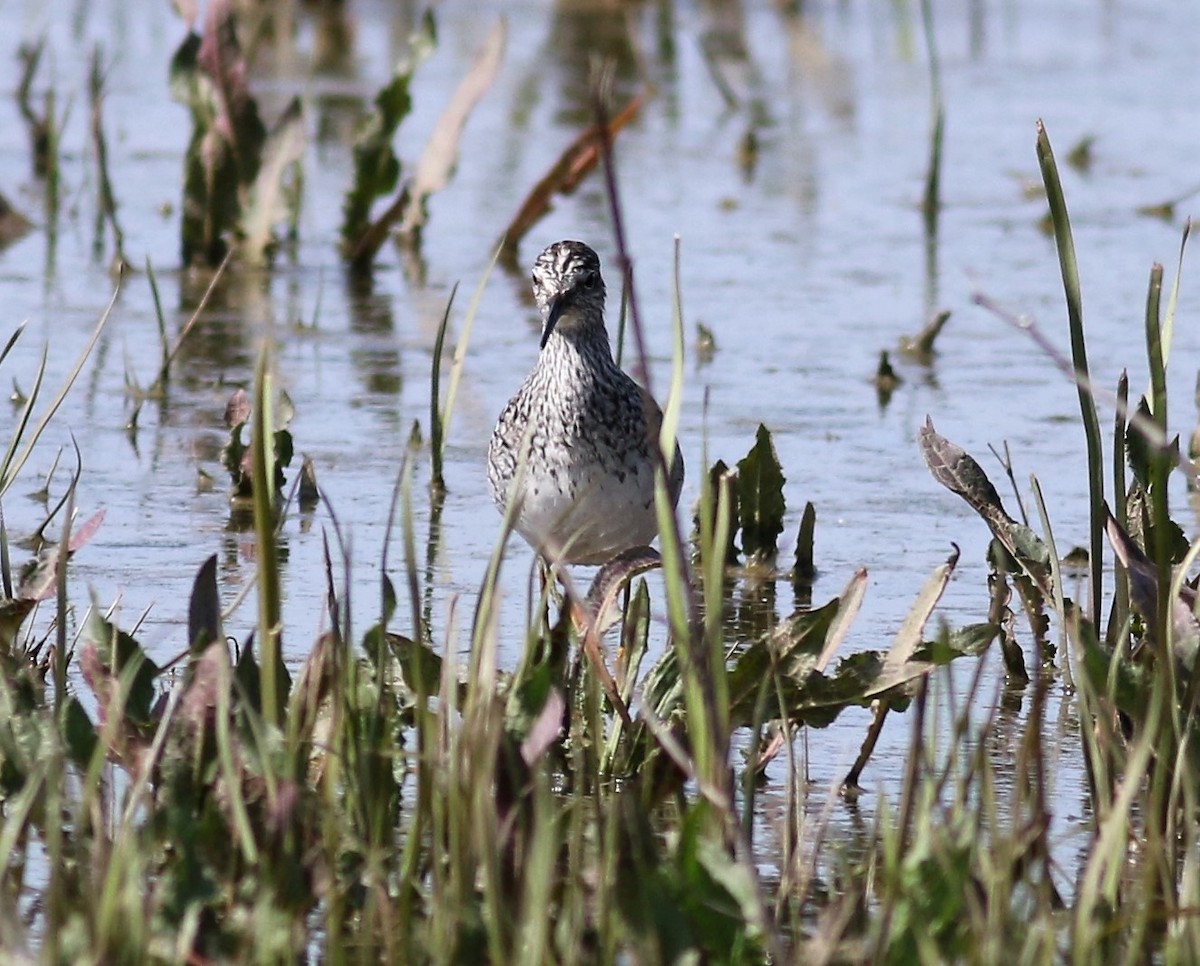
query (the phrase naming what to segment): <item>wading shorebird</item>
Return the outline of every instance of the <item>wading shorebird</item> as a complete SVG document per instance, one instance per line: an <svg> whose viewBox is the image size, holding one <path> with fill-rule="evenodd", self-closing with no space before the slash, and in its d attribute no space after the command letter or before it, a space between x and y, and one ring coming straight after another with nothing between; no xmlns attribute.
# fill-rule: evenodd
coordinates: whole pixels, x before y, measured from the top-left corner
<svg viewBox="0 0 1200 966"><path fill-rule="evenodd" d="M540 352L532 371L501 413L492 435L488 456L488 476L493 499L503 512L512 500L516 507L515 528L550 563L604 564L626 551L647 546L656 537L655 482L662 412L657 403L614 362L604 319L605 289L596 252L579 241L560 241L543 250L532 270L533 293L543 318ZM666 481L672 507L677 503L685 474L682 456L677 443Z"/></svg>

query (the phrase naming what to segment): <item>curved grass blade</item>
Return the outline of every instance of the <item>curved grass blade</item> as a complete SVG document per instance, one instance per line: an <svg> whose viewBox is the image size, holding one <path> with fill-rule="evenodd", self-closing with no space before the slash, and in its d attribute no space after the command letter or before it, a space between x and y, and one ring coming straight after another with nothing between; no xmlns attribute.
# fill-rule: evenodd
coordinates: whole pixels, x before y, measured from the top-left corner
<svg viewBox="0 0 1200 966"><path fill-rule="evenodd" d="M119 278L111 298L88 341L60 389L32 430L18 454L17 450L26 428L36 394L32 392L12 437L3 461L0 465L0 499L5 494L29 457L38 440L61 405L99 338L110 317L120 291ZM38 371L37 386L40 387L45 367L45 352Z"/></svg>
<svg viewBox="0 0 1200 966"><path fill-rule="evenodd" d="M1039 120L1037 126L1037 155L1043 178L1053 226L1067 305L1072 356L1086 443L1089 492L1090 552L1089 613L1093 626L1099 627L1103 576L1104 478L1102 447L1099 422L1094 399L1088 389L1089 371L1083 323L1081 293L1077 262L1066 202L1049 138L1043 122Z"/></svg>

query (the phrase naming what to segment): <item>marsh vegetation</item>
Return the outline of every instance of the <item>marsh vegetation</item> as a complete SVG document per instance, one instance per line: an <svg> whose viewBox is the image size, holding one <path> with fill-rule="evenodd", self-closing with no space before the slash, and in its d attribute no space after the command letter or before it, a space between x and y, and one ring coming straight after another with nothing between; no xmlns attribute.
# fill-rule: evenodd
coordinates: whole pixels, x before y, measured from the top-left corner
<svg viewBox="0 0 1200 966"><path fill-rule="evenodd" d="M1185 151L1164 131L1154 175L1131 173L1116 124L1066 132L1060 167L1050 138L1063 103L1012 75L1021 124L1006 153L1026 178L971 154L954 129L1013 67L1013 49L985 4L961 22L931 2L877 11L659 3L517 11L490 24L451 4L432 13L338 3L211 3L200 9L85 4L9 50L13 117L28 137L0 153L0 245L12 297L0 373L14 387L0 485L0 953L46 962L921 962L1187 961L1200 946L1200 844L1194 447L1189 447L1198 352L1188 291ZM547 583L483 494L486 432L537 347L522 263L537 234L599 236L620 301L619 355L664 399L664 452L683 442L692 474L677 516L660 496L661 564L563 570ZM1098 11L1079 42L1105 73L1150 99L1146 67ZM972 249L977 277L949 281L942 260ZM1120 245L1130 275L1082 270ZM917 103L920 122L895 126L892 115Z"/></svg>

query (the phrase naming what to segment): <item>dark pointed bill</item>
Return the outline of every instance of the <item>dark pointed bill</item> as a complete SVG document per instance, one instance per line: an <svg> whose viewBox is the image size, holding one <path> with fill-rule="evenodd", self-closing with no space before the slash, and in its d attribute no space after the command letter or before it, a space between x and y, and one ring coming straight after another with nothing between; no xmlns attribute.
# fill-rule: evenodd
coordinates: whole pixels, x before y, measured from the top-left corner
<svg viewBox="0 0 1200 966"><path fill-rule="evenodd" d="M561 293L554 296L550 302L545 321L539 348L544 348L559 319L564 311L565 303L565 295Z"/></svg>

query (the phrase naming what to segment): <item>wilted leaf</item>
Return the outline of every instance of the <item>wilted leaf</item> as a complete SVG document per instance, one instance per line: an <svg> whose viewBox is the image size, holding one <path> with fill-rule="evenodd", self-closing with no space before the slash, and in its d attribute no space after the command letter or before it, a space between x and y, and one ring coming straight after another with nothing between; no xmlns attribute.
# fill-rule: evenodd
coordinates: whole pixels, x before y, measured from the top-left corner
<svg viewBox="0 0 1200 966"><path fill-rule="evenodd" d="M598 638L621 617L616 605L620 594L634 578L661 565L661 558L657 551L649 547L635 547L623 552L600 568L590 586L586 597L581 606L587 613L581 613L578 606L572 607L571 614L577 632L583 633L589 630Z"/></svg>
<svg viewBox="0 0 1200 966"><path fill-rule="evenodd" d="M472 110L492 84L499 69L506 39L505 19L500 18L492 27L469 69L437 122L420 159L409 190L400 230L410 234L419 232L426 219L426 199L448 183L455 167L461 133Z"/></svg>
<svg viewBox="0 0 1200 966"><path fill-rule="evenodd" d="M997 491L978 462L958 446L941 436L935 430L931 420L928 416L926 425L918 430L918 439L923 457L935 480L967 501L987 521L998 515L1010 521Z"/></svg>
<svg viewBox="0 0 1200 966"><path fill-rule="evenodd" d="M866 590L868 573L866 568L858 568L840 597L840 605L827 633L825 643L816 663L816 669L823 672L848 633L851 625L859 612Z"/></svg>
<svg viewBox="0 0 1200 966"><path fill-rule="evenodd" d="M305 144L304 122L299 99L294 98L265 142L261 166L249 191L246 205L241 213L240 226L241 241L239 252L246 262L253 265L264 265L270 247L274 241L274 227L289 215L285 192L285 179L288 172L299 163L303 156Z"/></svg>
<svg viewBox="0 0 1200 966"><path fill-rule="evenodd" d="M330 632L324 632L318 639L303 666L289 698L289 720L294 723L294 730L301 740L306 742L310 740L322 706L330 692L333 681L333 649L338 645L338 638Z"/></svg>
<svg viewBox="0 0 1200 966"><path fill-rule="evenodd" d="M742 535L742 550L748 557L771 558L776 554L778 536L782 532L785 509L783 490L785 480L769 431L760 423L754 445L746 457L739 461L737 482L739 516Z"/></svg>
<svg viewBox="0 0 1200 966"><path fill-rule="evenodd" d="M884 676L897 673L911 658L921 641L922 633L930 615L943 593L956 566L959 554L956 548L950 558L936 568L919 593L896 636L885 661Z"/></svg>
<svg viewBox="0 0 1200 966"><path fill-rule="evenodd" d="M995 537L1016 560L1035 585L1038 593L1048 598L1053 593L1049 551L1044 542L1029 528L1011 518L1004 507L995 488L980 465L970 455L935 431L931 419L927 417L926 425L918 431L918 442L927 466L937 481L964 499L984 520ZM1028 597L1028 588L1021 587L1023 595Z"/></svg>

